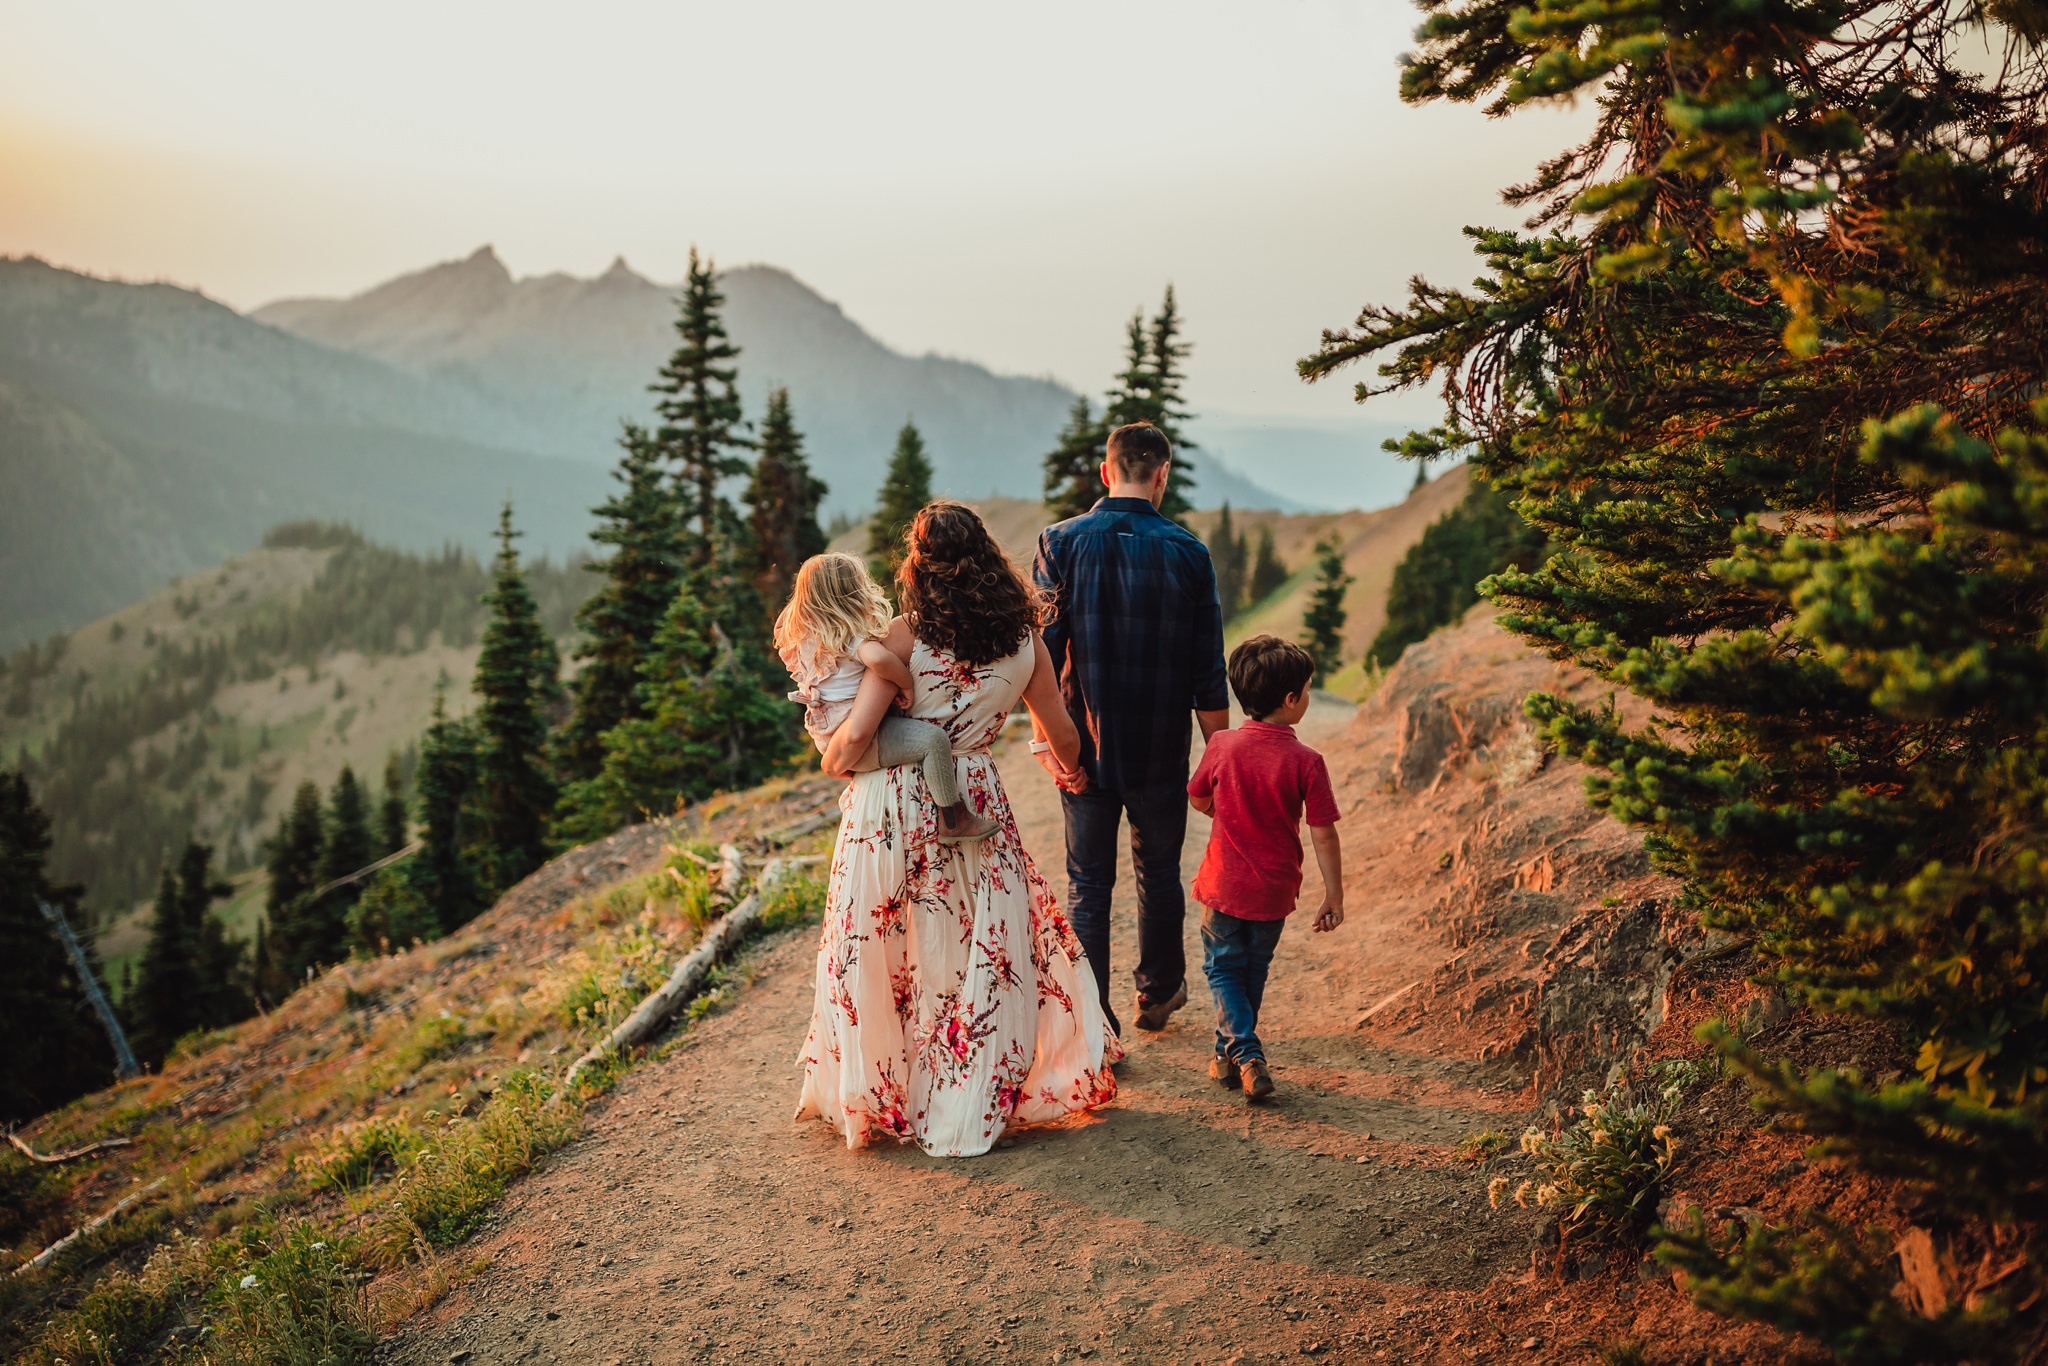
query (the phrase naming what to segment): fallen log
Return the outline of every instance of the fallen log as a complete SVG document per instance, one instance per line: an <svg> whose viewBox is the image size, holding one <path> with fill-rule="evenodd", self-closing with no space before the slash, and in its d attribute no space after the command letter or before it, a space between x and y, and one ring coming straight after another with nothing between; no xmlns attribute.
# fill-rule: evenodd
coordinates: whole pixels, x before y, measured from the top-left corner
<svg viewBox="0 0 2048 1366"><path fill-rule="evenodd" d="M102 1227L128 1208L164 1184L165 1178L160 1177L129 1195L94 1220L53 1243L32 1259L15 1268L14 1275L20 1275L32 1269L46 1265L73 1243Z"/></svg>
<svg viewBox="0 0 2048 1366"><path fill-rule="evenodd" d="M646 1041L699 993L712 968L738 946L755 923L786 872L789 863L778 859L766 863L754 891L705 932L690 953L678 964L667 981L641 1002L632 1014L572 1064L554 1098L566 1093L586 1067Z"/></svg>
<svg viewBox="0 0 2048 1366"><path fill-rule="evenodd" d="M46 1164L62 1163L103 1150L131 1146L131 1139L118 1137L106 1139L50 1155L40 1154L16 1134L11 1131L6 1135L11 1145L33 1161Z"/></svg>

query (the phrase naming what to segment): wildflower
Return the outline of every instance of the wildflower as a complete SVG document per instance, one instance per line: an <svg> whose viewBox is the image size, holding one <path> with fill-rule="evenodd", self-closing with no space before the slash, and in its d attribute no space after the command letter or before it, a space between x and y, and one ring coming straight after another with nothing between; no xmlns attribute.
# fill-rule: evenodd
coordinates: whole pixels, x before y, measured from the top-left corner
<svg viewBox="0 0 2048 1366"><path fill-rule="evenodd" d="M324 1241L316 1241L311 1244L311 1250L317 1251L325 1249L326 1245Z"/></svg>
<svg viewBox="0 0 2048 1366"><path fill-rule="evenodd" d="M260 1285L259 1278L253 1274L247 1274L240 1281L239 1288L245 1292Z"/></svg>
<svg viewBox="0 0 2048 1366"><path fill-rule="evenodd" d="M1490 1207L1498 1209L1501 1203L1502 1197L1509 1184L1509 1179L1504 1176L1497 1176L1488 1183L1488 1198Z"/></svg>
<svg viewBox="0 0 2048 1366"><path fill-rule="evenodd" d="M1518 1207L1528 1208L1528 1196L1534 1183L1525 1179L1516 1188L1513 1195L1513 1199Z"/></svg>
<svg viewBox="0 0 2048 1366"><path fill-rule="evenodd" d="M1658 1123L1652 1130L1653 1137L1661 1141L1668 1143L1671 1138L1671 1130L1668 1124Z"/></svg>

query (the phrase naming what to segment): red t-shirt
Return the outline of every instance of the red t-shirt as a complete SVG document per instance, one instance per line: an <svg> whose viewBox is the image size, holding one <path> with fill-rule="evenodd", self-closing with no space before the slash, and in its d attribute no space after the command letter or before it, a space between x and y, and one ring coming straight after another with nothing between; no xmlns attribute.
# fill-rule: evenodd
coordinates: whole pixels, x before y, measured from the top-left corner
<svg viewBox="0 0 2048 1366"><path fill-rule="evenodd" d="M1208 743L1187 788L1191 798L1213 798L1211 835L1191 893L1204 906L1247 920L1277 920L1293 912L1300 891L1303 851L1297 828L1305 812L1310 826L1333 825L1340 817L1322 755L1299 740L1291 727L1248 719L1239 728L1217 732Z"/></svg>

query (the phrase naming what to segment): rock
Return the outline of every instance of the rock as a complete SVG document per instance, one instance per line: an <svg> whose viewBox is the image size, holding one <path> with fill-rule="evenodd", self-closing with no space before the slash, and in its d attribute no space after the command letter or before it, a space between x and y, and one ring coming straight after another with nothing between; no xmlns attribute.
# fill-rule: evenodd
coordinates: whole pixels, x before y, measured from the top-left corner
<svg viewBox="0 0 2048 1366"><path fill-rule="evenodd" d="M451 1353L447 1359L451 1366L457 1366L471 1359L472 1353L465 1348Z"/></svg>
<svg viewBox="0 0 2048 1366"><path fill-rule="evenodd" d="M1531 1245L1538 1248L1549 1248L1557 1246L1560 1240L1559 1221L1554 1217L1547 1217L1541 1220L1531 1238Z"/></svg>

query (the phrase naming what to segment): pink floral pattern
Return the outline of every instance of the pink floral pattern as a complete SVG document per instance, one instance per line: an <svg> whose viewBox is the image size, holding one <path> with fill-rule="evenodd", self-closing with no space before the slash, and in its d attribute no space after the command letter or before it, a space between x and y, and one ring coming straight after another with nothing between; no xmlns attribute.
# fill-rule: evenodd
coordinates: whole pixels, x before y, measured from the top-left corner
<svg viewBox="0 0 2048 1366"><path fill-rule="evenodd" d="M846 789L818 958L814 1014L802 1057L805 1075L798 1115L822 1117L858 1149L880 1135L915 1142L934 1155L971 1156L986 1152L1009 1127L1049 1121L1108 1102L1117 1090L1110 1066L1123 1052L1106 1025L1078 939L1020 840L999 774L987 752L1030 676L1031 650L984 668L970 668L919 643L911 656L917 695L910 714L942 725L951 736L963 796L999 829L980 844L957 846L937 842L937 811L915 766L862 773Z"/></svg>

